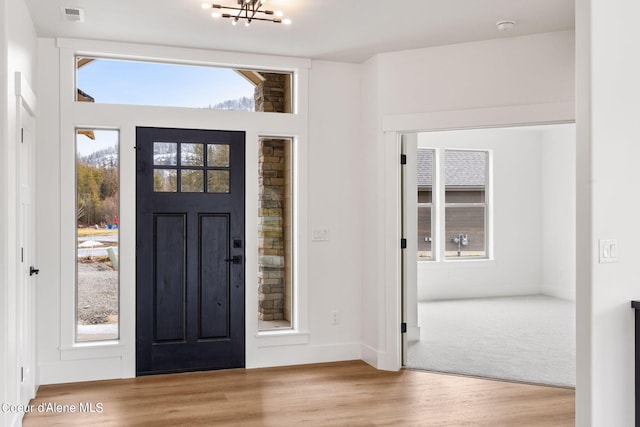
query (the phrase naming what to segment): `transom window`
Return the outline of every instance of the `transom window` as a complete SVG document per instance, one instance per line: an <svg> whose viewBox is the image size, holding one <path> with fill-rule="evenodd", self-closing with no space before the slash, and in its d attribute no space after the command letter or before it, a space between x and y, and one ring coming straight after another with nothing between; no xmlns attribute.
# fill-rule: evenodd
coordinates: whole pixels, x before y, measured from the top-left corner
<svg viewBox="0 0 640 427"><path fill-rule="evenodd" d="M260 70L242 69L169 63L137 61L88 57L78 56L76 60L76 91L75 98L77 102L177 107L223 110L292 113L292 73Z"/></svg>

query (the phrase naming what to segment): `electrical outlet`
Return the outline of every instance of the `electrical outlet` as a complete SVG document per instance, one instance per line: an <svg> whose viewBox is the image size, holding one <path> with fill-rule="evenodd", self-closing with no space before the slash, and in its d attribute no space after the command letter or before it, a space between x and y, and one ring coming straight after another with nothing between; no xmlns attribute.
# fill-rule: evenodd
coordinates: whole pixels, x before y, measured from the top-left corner
<svg viewBox="0 0 640 427"><path fill-rule="evenodd" d="M340 322L340 315L339 311L335 310L332 313L332 324L334 325L338 325Z"/></svg>

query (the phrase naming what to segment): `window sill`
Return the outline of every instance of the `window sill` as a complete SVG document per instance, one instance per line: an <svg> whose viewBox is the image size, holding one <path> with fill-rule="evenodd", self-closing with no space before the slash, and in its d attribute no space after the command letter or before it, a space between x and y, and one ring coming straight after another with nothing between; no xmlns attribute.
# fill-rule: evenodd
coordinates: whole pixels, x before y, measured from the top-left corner
<svg viewBox="0 0 640 427"><path fill-rule="evenodd" d="M114 340L112 341L101 341L77 343L70 346L61 347L59 348L61 360L78 360L91 359L97 357L121 357L124 346L120 341Z"/></svg>
<svg viewBox="0 0 640 427"><path fill-rule="evenodd" d="M291 330L286 331L268 331L258 332L255 336L257 340L257 347L267 347L308 344L310 333L301 331Z"/></svg>
<svg viewBox="0 0 640 427"><path fill-rule="evenodd" d="M495 260L491 258L464 258L462 257L458 259L454 258L451 258L443 260L443 262L448 263L483 263L492 262Z"/></svg>

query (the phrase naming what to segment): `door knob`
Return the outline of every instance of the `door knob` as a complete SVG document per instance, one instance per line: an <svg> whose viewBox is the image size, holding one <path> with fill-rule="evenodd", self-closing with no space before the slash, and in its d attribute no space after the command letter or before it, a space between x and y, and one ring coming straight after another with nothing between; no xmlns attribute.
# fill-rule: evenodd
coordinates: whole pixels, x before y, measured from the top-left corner
<svg viewBox="0 0 640 427"><path fill-rule="evenodd" d="M29 274L30 276L37 275L38 275L40 270L35 268L36 267L30 266Z"/></svg>
<svg viewBox="0 0 640 427"><path fill-rule="evenodd" d="M242 262L242 257L238 255L236 255L231 258L225 259L225 261L230 263L233 264L241 264Z"/></svg>

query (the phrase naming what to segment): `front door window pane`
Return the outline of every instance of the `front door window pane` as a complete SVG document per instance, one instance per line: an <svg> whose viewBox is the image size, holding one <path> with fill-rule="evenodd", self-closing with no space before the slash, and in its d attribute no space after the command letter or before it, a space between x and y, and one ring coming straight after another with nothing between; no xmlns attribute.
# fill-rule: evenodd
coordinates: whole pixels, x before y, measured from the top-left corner
<svg viewBox="0 0 640 427"><path fill-rule="evenodd" d="M204 156L205 156L203 144L196 144L182 143L180 149L181 147L181 166L204 166Z"/></svg>
<svg viewBox="0 0 640 427"><path fill-rule="evenodd" d="M154 192L177 192L177 169L154 169Z"/></svg>
<svg viewBox="0 0 640 427"><path fill-rule="evenodd" d="M230 188L229 175L229 170L208 170L207 173L207 192L212 193L229 193Z"/></svg>
<svg viewBox="0 0 640 427"><path fill-rule="evenodd" d="M229 167L229 145L225 144L207 144L207 162L209 167Z"/></svg>
<svg viewBox="0 0 640 427"><path fill-rule="evenodd" d="M183 169L181 172L181 192L204 192L203 170L187 170Z"/></svg>
<svg viewBox="0 0 640 427"><path fill-rule="evenodd" d="M173 166L177 165L177 143L161 142L154 142L154 165L167 166Z"/></svg>

